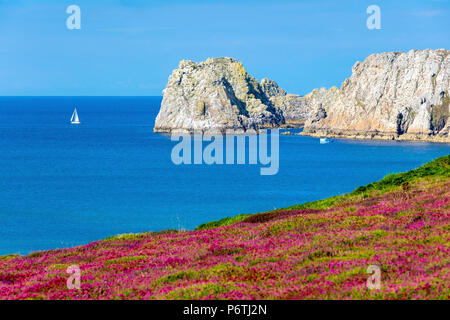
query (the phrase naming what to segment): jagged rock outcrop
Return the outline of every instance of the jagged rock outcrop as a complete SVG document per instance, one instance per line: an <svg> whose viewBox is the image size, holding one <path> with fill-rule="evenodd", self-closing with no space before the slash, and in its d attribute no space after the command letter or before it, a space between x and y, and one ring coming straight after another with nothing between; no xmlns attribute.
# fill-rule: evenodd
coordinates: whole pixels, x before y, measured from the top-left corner
<svg viewBox="0 0 450 320"><path fill-rule="evenodd" d="M197 63L185 60L180 62L178 69L174 70L163 93L163 99L160 111L156 119L154 132L191 132L195 130L213 132L223 132L230 129L236 132L244 132L250 129L257 131L263 128L270 128L291 125L303 124L310 115L311 109L307 101L297 95L287 94L275 81L265 78L259 82L246 72L242 64L233 58L210 58L203 62Z"/></svg>
<svg viewBox="0 0 450 320"><path fill-rule="evenodd" d="M293 126L300 125L304 124L309 117L312 110L312 106L307 99L303 98L298 95L292 94L288 94L282 89L278 85L275 81L265 78L261 80L261 86L263 91L270 100L273 105L281 111L284 117L285 123L284 121L285 126Z"/></svg>
<svg viewBox="0 0 450 320"><path fill-rule="evenodd" d="M450 142L449 136L450 118L449 106L450 70L450 58L448 50L412 50L406 53L402 52L393 52L370 55L364 62L357 62L353 67L351 77L344 81L340 90L334 90L324 91L322 96L316 101L312 101L310 106L313 110L305 125L303 134L317 136L328 136L358 138L396 139L407 140L423 140L443 142Z"/></svg>
<svg viewBox="0 0 450 320"><path fill-rule="evenodd" d="M286 93L277 86L265 81L261 84L254 78L246 72L242 64L233 58L211 58L203 62L197 63L190 61L180 61L178 69L174 70L169 79L167 86L163 92L163 99L160 111L156 119L154 132L191 132L195 130L214 132L223 132L228 129L238 132L252 129L256 131L262 128L278 127L284 123L284 118L281 111L270 101L269 95L282 95Z"/></svg>
<svg viewBox="0 0 450 320"><path fill-rule="evenodd" d="M315 90L303 97L287 93L273 80L263 78L260 83L246 72L242 64L233 58L212 58L203 62L181 61L178 69L174 70L163 93L163 102L155 123L154 131L159 132L223 131L231 129L237 132L267 128L306 124L302 134L316 136L328 136L370 139L424 140L442 142L449 142L450 116L449 106L450 58L448 50L412 50L408 52L393 52L370 55L364 62L358 62L353 66L351 77L344 81L340 89L336 88Z"/></svg>
<svg viewBox="0 0 450 320"><path fill-rule="evenodd" d="M328 116L326 110L330 108L337 98L340 90L336 87L332 87L329 89L322 88L320 89L315 89L310 93L303 98L304 102L307 106L308 114L308 123L313 124Z"/></svg>
<svg viewBox="0 0 450 320"><path fill-rule="evenodd" d="M267 78L263 78L261 81L260 85L262 90L266 96L270 98L275 97L281 97L286 96L287 93L281 88L279 86L275 81Z"/></svg>

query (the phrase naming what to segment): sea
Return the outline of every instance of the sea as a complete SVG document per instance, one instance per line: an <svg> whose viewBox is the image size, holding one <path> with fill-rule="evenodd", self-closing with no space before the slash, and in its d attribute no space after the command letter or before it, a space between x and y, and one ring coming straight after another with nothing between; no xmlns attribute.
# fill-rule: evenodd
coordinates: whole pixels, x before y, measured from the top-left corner
<svg viewBox="0 0 450 320"><path fill-rule="evenodd" d="M0 97L0 254L27 254L34 251L77 246L118 234L177 229L190 230L202 223L244 213L255 213L298 204L352 191L357 187L380 179L390 173L407 171L436 158L450 153L450 144L395 141L370 141L337 139L328 144L320 144L318 138L294 135L279 135L279 169L276 175L261 175L260 164L210 165L174 164L170 155L176 143L170 136L153 132L154 121L163 97ZM73 126L69 120L76 107L81 123Z"/></svg>

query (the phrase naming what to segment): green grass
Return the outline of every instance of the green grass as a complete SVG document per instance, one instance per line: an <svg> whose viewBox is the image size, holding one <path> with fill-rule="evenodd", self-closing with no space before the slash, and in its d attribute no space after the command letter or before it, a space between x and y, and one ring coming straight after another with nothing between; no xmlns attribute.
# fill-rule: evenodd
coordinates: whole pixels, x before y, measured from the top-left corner
<svg viewBox="0 0 450 320"><path fill-rule="evenodd" d="M389 191L400 186L404 188L416 180L422 178L428 178L437 177L450 178L450 154L436 159L416 169L407 172L394 174L389 174L380 181L363 186L357 188L352 194L357 195L369 191Z"/></svg>
<svg viewBox="0 0 450 320"><path fill-rule="evenodd" d="M162 284L166 284L178 281L179 280L190 280L194 278L199 275L199 272L195 271L187 270L189 271L182 271L167 275L160 278L156 280L154 284L157 285Z"/></svg>
<svg viewBox="0 0 450 320"><path fill-rule="evenodd" d="M0 256L0 260L8 260L20 257L20 255L18 254L8 254L10 255L6 255Z"/></svg>
<svg viewBox="0 0 450 320"><path fill-rule="evenodd" d="M230 225L240 221L253 214L239 214L239 215L232 217L228 217L221 219L217 221L213 221L202 224L198 226L195 230L200 230L209 229Z"/></svg>
<svg viewBox="0 0 450 320"><path fill-rule="evenodd" d="M115 264L128 262L133 261L145 260L149 258L149 256L123 256L125 257L121 257L113 259L107 260L105 263L105 265Z"/></svg>
<svg viewBox="0 0 450 320"><path fill-rule="evenodd" d="M316 201L304 203L303 204L295 205L285 208L287 210L308 209L316 209L320 210L330 208L334 206L338 201L342 201L344 199L345 195L341 195L337 196L334 196L324 199Z"/></svg>
<svg viewBox="0 0 450 320"><path fill-rule="evenodd" d="M109 237L103 240L104 241L108 241L127 240L138 240L144 237L149 236L155 236L157 235L172 234L180 232L174 229L166 229L166 230L151 232L138 233L134 233L122 234Z"/></svg>
<svg viewBox="0 0 450 320"><path fill-rule="evenodd" d="M446 178L450 178L450 154L436 159L416 169L401 173L395 173L385 176L382 180L359 187L352 192L348 194L330 197L325 199L292 206L287 208L287 210L300 209L328 209L340 202L349 201L358 196L367 196L375 191L383 193L399 188L407 189L411 183L418 179L423 178L441 177Z"/></svg>

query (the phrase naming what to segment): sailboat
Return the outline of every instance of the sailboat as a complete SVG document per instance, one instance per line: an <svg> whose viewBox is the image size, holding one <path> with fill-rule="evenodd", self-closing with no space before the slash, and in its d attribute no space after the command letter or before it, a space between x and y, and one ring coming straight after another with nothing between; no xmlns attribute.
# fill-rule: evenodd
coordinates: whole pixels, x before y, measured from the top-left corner
<svg viewBox="0 0 450 320"><path fill-rule="evenodd" d="M76 107L73 113L70 122L71 120L71 124L80 124L79 118L77 112Z"/></svg>

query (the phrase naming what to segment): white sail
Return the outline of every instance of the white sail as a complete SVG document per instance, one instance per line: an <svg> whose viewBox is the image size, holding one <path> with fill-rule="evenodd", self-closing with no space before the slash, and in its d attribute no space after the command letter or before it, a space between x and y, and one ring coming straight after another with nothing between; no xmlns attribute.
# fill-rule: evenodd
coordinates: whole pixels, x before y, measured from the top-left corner
<svg viewBox="0 0 450 320"><path fill-rule="evenodd" d="M74 113L72 115L71 120L70 120L72 124L78 124L80 123L76 108L75 107Z"/></svg>

